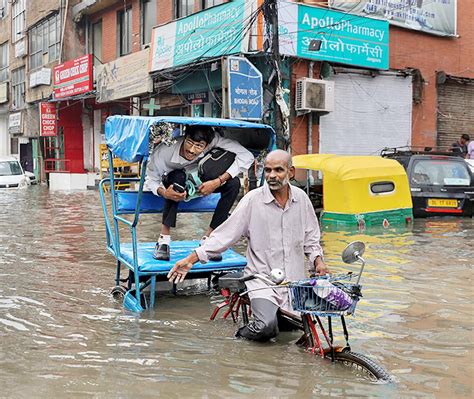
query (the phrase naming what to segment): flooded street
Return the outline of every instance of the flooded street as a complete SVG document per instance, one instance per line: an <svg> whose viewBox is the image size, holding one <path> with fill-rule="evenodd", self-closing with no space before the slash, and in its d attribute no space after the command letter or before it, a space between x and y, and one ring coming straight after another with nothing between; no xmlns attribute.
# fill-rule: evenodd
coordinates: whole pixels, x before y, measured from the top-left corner
<svg viewBox="0 0 474 399"><path fill-rule="evenodd" d="M50 193L46 187L35 186L23 191L0 192L0 398L103 397L196 397L200 398L237 397L380 397L467 398L473 396L473 307L474 223L472 219L453 218L417 220L411 229L390 229L362 234L324 231L323 244L327 260L333 271L348 270L339 259L345 244L356 239L365 241L367 266L362 281L364 295L354 318L348 317L352 350L371 356L396 378L393 384L373 384L345 369L306 353L294 344L300 333L282 333L275 343L261 344L235 340L233 334L236 326L229 320L208 321L214 307L208 294L158 297L157 308L139 315L129 313L112 299L110 291L114 284L115 259L105 251L105 232L98 192ZM176 239L200 238L211 216L186 214L179 218ZM160 216L145 216L139 240L154 241L160 224Z"/></svg>

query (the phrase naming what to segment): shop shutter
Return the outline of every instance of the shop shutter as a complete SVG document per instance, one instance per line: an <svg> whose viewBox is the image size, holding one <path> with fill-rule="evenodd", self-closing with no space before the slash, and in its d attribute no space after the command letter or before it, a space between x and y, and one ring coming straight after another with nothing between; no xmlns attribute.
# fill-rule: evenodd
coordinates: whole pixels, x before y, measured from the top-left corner
<svg viewBox="0 0 474 399"><path fill-rule="evenodd" d="M470 134L472 140L474 133L474 80L458 80L451 78L447 78L444 84L440 84L437 88L438 100L437 129L438 134L437 139L437 145L440 147L451 147L452 143L456 142L463 133Z"/></svg>
<svg viewBox="0 0 474 399"><path fill-rule="evenodd" d="M345 73L336 75L331 78L335 83L335 110L320 118L320 153L348 154L359 155L378 155L383 148L405 146L411 145L412 98L412 78L393 75L381 75L373 77L359 74Z"/></svg>

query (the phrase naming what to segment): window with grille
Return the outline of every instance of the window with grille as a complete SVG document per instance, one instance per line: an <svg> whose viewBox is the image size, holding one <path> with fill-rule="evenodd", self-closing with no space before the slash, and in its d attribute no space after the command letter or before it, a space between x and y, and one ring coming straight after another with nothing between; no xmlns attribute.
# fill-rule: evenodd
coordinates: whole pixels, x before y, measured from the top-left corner
<svg viewBox="0 0 474 399"><path fill-rule="evenodd" d="M0 45L0 82L2 82L8 80L8 42L6 42Z"/></svg>
<svg viewBox="0 0 474 399"><path fill-rule="evenodd" d="M12 41L13 43L19 40L25 36L25 23L26 17L25 8L26 0L16 0L12 5Z"/></svg>
<svg viewBox="0 0 474 399"><path fill-rule="evenodd" d="M119 56L122 56L130 53L132 45L132 8L130 7L122 11L118 12L118 16L117 20L118 26Z"/></svg>
<svg viewBox="0 0 474 399"><path fill-rule="evenodd" d="M59 58L60 36L60 21L59 14L55 14L31 28L29 34L29 38L30 70L33 70L49 63Z"/></svg>
<svg viewBox="0 0 474 399"><path fill-rule="evenodd" d="M175 7L176 14L176 18L180 18L191 14L194 12L194 0L176 0Z"/></svg>
<svg viewBox="0 0 474 399"><path fill-rule="evenodd" d="M141 41L142 45L150 44L151 40L152 28L156 25L157 11L157 5L156 0L141 0Z"/></svg>
<svg viewBox="0 0 474 399"><path fill-rule="evenodd" d="M12 71L12 76L11 80L13 108L18 109L23 108L25 104L25 69L26 68L22 67Z"/></svg>

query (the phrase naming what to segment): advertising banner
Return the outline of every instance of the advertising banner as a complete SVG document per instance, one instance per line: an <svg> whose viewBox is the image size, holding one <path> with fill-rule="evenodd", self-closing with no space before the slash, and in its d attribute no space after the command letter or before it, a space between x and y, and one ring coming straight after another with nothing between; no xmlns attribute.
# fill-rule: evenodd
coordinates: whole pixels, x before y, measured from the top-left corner
<svg viewBox="0 0 474 399"><path fill-rule="evenodd" d="M153 83L148 71L149 53L149 49L144 50L121 57L111 62L96 66L96 85L97 91L96 102L105 102L135 96L153 91Z"/></svg>
<svg viewBox="0 0 474 399"><path fill-rule="evenodd" d="M32 88L41 85L50 85L51 83L51 69L49 68L41 68L41 69L37 71L30 74L30 82L29 87Z"/></svg>
<svg viewBox="0 0 474 399"><path fill-rule="evenodd" d="M249 43L249 29L248 25L254 2L250 0L234 0L215 7L210 8L170 23L153 28L150 63L150 72L187 64L201 59L244 52L248 51Z"/></svg>
<svg viewBox="0 0 474 399"><path fill-rule="evenodd" d="M68 97L86 93L93 90L93 72L92 55L89 54L63 63L54 67L53 76L53 84L54 88L53 93L55 99Z"/></svg>
<svg viewBox="0 0 474 399"><path fill-rule="evenodd" d="M256 120L261 120L263 112L263 91L262 86L263 80L262 75L258 69L249 61L245 58L241 57L228 57L228 89L229 113L231 119Z"/></svg>
<svg viewBox="0 0 474 399"><path fill-rule="evenodd" d="M57 125L56 108L54 103L42 102L40 104L40 136L48 137L57 135Z"/></svg>
<svg viewBox="0 0 474 399"><path fill-rule="evenodd" d="M345 64L385 70L389 68L389 27L388 22L375 19L360 17L349 14L321 8L288 2L280 2L279 13L279 38L280 50L282 54L314 60L325 60ZM321 46L313 46L316 40Z"/></svg>
<svg viewBox="0 0 474 399"><path fill-rule="evenodd" d="M9 116L9 122L8 126L9 132L10 134L14 134L21 133L22 118L22 114L21 112L18 112L14 113L10 113Z"/></svg>
<svg viewBox="0 0 474 399"><path fill-rule="evenodd" d="M345 11L352 14L371 17L386 20L391 24L406 28L442 36L456 36L456 28L457 0L361 0L355 1L331 0L329 3L330 7Z"/></svg>

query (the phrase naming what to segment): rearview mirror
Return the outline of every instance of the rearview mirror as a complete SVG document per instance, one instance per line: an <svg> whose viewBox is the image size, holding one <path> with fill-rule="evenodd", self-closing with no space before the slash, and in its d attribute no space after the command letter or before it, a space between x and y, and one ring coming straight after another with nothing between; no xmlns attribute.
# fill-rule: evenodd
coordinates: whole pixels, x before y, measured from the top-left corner
<svg viewBox="0 0 474 399"><path fill-rule="evenodd" d="M343 250L342 255L342 259L345 263L350 264L351 264L359 260L360 260L365 251L365 245L363 242L359 241L354 241L347 245L347 247Z"/></svg>

